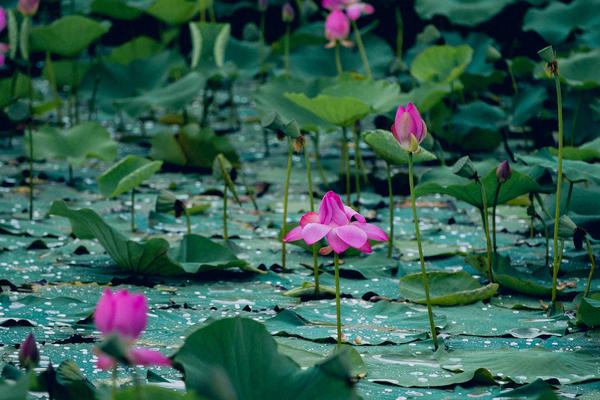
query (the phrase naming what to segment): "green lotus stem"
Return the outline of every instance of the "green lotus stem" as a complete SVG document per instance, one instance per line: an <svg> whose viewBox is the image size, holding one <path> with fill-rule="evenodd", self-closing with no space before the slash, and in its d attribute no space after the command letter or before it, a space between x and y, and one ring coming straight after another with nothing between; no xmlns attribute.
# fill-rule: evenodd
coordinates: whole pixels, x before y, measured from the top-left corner
<svg viewBox="0 0 600 400"><path fill-rule="evenodd" d="M498 182L497 185L494 197L494 200L492 208L492 224L493 246L493 250L495 256L497 253L496 226L496 212L498 200L502 184L502 182Z"/></svg>
<svg viewBox="0 0 600 400"><path fill-rule="evenodd" d="M545 219L540 217L540 221L541 221L544 228L545 244L545 266L548 266L549 260L549 236L548 227L546 222ZM541 199L540 195L536 192L535 197L535 198L540 206L540 207L548 219L550 217L549 213L546 210Z"/></svg>
<svg viewBox="0 0 600 400"><path fill-rule="evenodd" d="M401 61L402 59L404 35L404 26L401 11L399 5L396 8L396 21L397 25L396 42L396 56L397 60Z"/></svg>
<svg viewBox="0 0 600 400"><path fill-rule="evenodd" d="M574 146L575 131L576 127L582 100L582 96L580 92L579 91L577 103L573 118L570 135L570 146Z"/></svg>
<svg viewBox="0 0 600 400"><path fill-rule="evenodd" d="M389 198L389 225L388 248L388 252L387 254L388 258L392 258L393 249L394 233L394 209L395 209L392 179L391 166L389 163L386 163L387 167L386 171L387 173L387 178Z"/></svg>
<svg viewBox="0 0 600 400"><path fill-rule="evenodd" d="M334 252L334 260L335 278L336 300L336 312L337 334L337 344L339 347L342 343L341 305L340 285L339 262L339 255Z"/></svg>
<svg viewBox="0 0 600 400"><path fill-rule="evenodd" d="M263 129L263 142L264 148L265 153L264 156L267 157L270 155L270 148L268 135L266 129Z"/></svg>
<svg viewBox="0 0 600 400"><path fill-rule="evenodd" d="M584 292L584 293L583 297L587 297L589 294L591 288L591 284L593 276L595 269L595 258L593 254L593 251L592 246L588 238L586 236L585 241L586 245L589 259L590 259L591 267L590 271Z"/></svg>
<svg viewBox="0 0 600 400"><path fill-rule="evenodd" d="M34 210L34 204L33 200L34 196L34 165L33 161L34 155L34 143L32 126L33 114L33 81L31 69L31 62L28 56L27 58L27 68L29 80L28 89L28 102L29 116L27 125L27 129L29 141L29 177L29 220L33 220Z"/></svg>
<svg viewBox="0 0 600 400"><path fill-rule="evenodd" d="M284 54L285 72L286 76L290 77L291 73L290 62L290 25L288 22L286 25L286 31L284 39Z"/></svg>
<svg viewBox="0 0 600 400"><path fill-rule="evenodd" d="M322 185L328 186L328 181L323 167L321 161L320 152L320 148L319 144L320 140L320 135L318 131L316 131L314 136L312 136L313 143L315 150L315 163L317 167L321 181Z"/></svg>
<svg viewBox="0 0 600 400"><path fill-rule="evenodd" d="M414 188L413 159L413 153L409 152L409 184L411 199L411 204L416 238L420 261L420 265L422 277L422 281L425 294L429 321L434 348L437 352L438 346L438 342L436 329L433 317L433 314L430 296L429 283L428 275L426 270L423 252L422 248L419 221L417 213L415 192Z"/></svg>
<svg viewBox="0 0 600 400"><path fill-rule="evenodd" d="M265 52L264 48L266 45L266 15L265 11L261 11L260 16L260 22L259 45L259 74L262 76L265 72L265 66L264 64L265 60Z"/></svg>
<svg viewBox="0 0 600 400"><path fill-rule="evenodd" d="M78 73L76 61L72 61L71 64L72 91L71 94L73 98L74 106L74 111L75 123L78 124L80 119L79 116L79 95L77 85L78 77Z"/></svg>
<svg viewBox="0 0 600 400"><path fill-rule="evenodd" d="M309 155L308 149L306 145L303 146L304 152L304 156L306 164L307 180L308 186L309 196L310 212L315 210L314 200L314 196L312 178L312 172L311 161ZM318 257L318 251L317 244L312 244L313 262L313 270L315 286L315 298L319 298L320 286L319 278Z"/></svg>
<svg viewBox="0 0 600 400"><path fill-rule="evenodd" d="M336 44L335 49L335 56L336 68L338 75L341 75L343 72L343 68L341 60L340 49L340 45L338 44Z"/></svg>
<svg viewBox="0 0 600 400"><path fill-rule="evenodd" d="M112 400L115 400L116 398L117 387L118 373L117 365L114 365L112 369L111 379L112 383Z"/></svg>
<svg viewBox="0 0 600 400"><path fill-rule="evenodd" d="M243 171L240 171L239 176L244 187L245 187L246 195L250 198L251 202L253 205L254 210L258 212L259 208L257 203L256 198L254 191L248 184L245 178Z"/></svg>
<svg viewBox="0 0 600 400"><path fill-rule="evenodd" d="M131 192L131 232L135 232L136 231L135 216L135 189L132 189Z"/></svg>
<svg viewBox="0 0 600 400"><path fill-rule="evenodd" d="M60 126L62 119L61 104L60 97L58 92L58 88L54 66L52 61L50 52L46 52L46 63L48 74L48 78L54 99L56 103L57 118L57 122Z"/></svg>
<svg viewBox="0 0 600 400"><path fill-rule="evenodd" d="M558 70L557 68L554 75L556 89L557 101L558 131L558 155L556 201L555 212L553 238L553 271L552 294L552 309L555 309L557 294L557 279L560 266L559 261L558 226L558 221L560 217L560 210L561 194L563 175L563 125L562 102L562 98L560 80Z"/></svg>
<svg viewBox="0 0 600 400"><path fill-rule="evenodd" d="M519 91L515 75L514 76L514 72L512 68L512 64L511 63L507 61L507 67L509 75L510 75L512 86L514 93L518 95L519 93Z"/></svg>
<svg viewBox="0 0 600 400"><path fill-rule="evenodd" d="M574 185L574 183L573 182L569 180L569 187L566 201L565 208L565 209L562 214L568 214L570 207Z"/></svg>
<svg viewBox="0 0 600 400"><path fill-rule="evenodd" d="M489 219L488 211L487 196L484 184L478 177L477 181L480 187L481 194L482 200L482 212L483 222L486 239L486 252L487 256L488 278L491 284L495 281L493 279L492 258L492 246L490 238Z"/></svg>
<svg viewBox="0 0 600 400"><path fill-rule="evenodd" d="M229 241L228 240L228 190L227 183L224 184L223 197L223 237L225 242Z"/></svg>
<svg viewBox="0 0 600 400"><path fill-rule="evenodd" d="M370 80L373 78L372 72L369 63L368 58L365 47L363 42L361 33L355 20L352 20L352 27L354 31L355 37L359 51L360 55L367 78Z"/></svg>
<svg viewBox="0 0 600 400"><path fill-rule="evenodd" d="M361 193L360 180L360 152L359 147L360 139L359 134L356 128L354 130L354 158L355 166L354 173L356 196L356 210L360 212L360 197Z"/></svg>
<svg viewBox="0 0 600 400"><path fill-rule="evenodd" d="M355 151L357 152L358 162L358 167L362 176L364 181L368 182L367 170L362 156L362 152L360 148L360 144L362 137L361 129L358 123L355 126L354 131L356 136L355 141Z"/></svg>
<svg viewBox="0 0 600 400"><path fill-rule="evenodd" d="M73 185L74 183L73 172L73 168L72 164L69 164L68 167L68 179L69 185Z"/></svg>
<svg viewBox="0 0 600 400"><path fill-rule="evenodd" d="M187 232L188 235L191 235L192 231L191 230L191 219L189 210L185 204L183 207L186 220Z"/></svg>
<svg viewBox="0 0 600 400"><path fill-rule="evenodd" d="M285 272L286 268L286 243L284 239L287 232L287 217L288 207L289 187L289 183L291 175L292 166L293 146L292 140L288 137L287 139L288 143L288 154L287 167L284 190L283 218L282 223L281 233L282 251L282 268Z"/></svg>
<svg viewBox="0 0 600 400"><path fill-rule="evenodd" d="M342 129L342 167L344 171L345 176L346 196L346 202L349 206L351 203L351 199L350 195L351 191L350 184L350 171L349 150L348 145L347 132L345 126Z"/></svg>
<svg viewBox="0 0 600 400"><path fill-rule="evenodd" d="M204 23L206 20L206 0L199 0L200 16L200 22Z"/></svg>

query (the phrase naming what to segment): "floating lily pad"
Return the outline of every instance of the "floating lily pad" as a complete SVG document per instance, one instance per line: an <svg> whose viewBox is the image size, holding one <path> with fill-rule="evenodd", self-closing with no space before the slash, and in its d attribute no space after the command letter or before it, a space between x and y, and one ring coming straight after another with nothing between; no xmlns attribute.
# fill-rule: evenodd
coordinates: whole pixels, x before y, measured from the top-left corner
<svg viewBox="0 0 600 400"><path fill-rule="evenodd" d="M409 160L408 152L402 148L391 132L383 130L374 130L365 133L364 141L372 148L379 157L392 165L407 165ZM435 160L437 158L433 154L422 148L417 154L413 156L413 160L415 163Z"/></svg>
<svg viewBox="0 0 600 400"><path fill-rule="evenodd" d="M430 46L419 54L414 60L411 66L410 71L415 78L421 82L449 83L459 78L472 60L473 49L469 45L464 45L456 47L446 45Z"/></svg>
<svg viewBox="0 0 600 400"><path fill-rule="evenodd" d="M101 23L86 17L75 15L70 15L61 18L46 26L35 27L31 32L31 46L33 51L43 51L66 57L73 57L79 54L108 31L111 24Z"/></svg>

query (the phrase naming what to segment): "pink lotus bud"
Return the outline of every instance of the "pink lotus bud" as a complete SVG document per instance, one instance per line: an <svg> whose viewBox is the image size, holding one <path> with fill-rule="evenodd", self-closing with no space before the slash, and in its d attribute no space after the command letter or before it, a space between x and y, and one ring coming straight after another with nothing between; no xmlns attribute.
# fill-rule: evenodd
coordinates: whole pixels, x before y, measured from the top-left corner
<svg viewBox="0 0 600 400"><path fill-rule="evenodd" d="M418 110L413 103L408 103L405 108L399 106L396 114L395 121L391 129L394 136L402 148L409 152L414 153L418 150L427 133L427 127Z"/></svg>
<svg viewBox="0 0 600 400"><path fill-rule="evenodd" d="M18 11L25 16L29 17L34 16L37 12L39 7L40 1L41 0L19 0L17 7Z"/></svg>
<svg viewBox="0 0 600 400"><path fill-rule="evenodd" d="M329 42L328 47L334 47L338 42L347 47L347 38L350 32L350 22L348 18L344 12L340 10L333 10L328 16L325 23L325 35Z"/></svg>
<svg viewBox="0 0 600 400"><path fill-rule="evenodd" d="M499 165L496 170L496 175L498 182L503 183L510 179L512 175L512 170L508 161L504 161L499 164Z"/></svg>
<svg viewBox="0 0 600 400"><path fill-rule="evenodd" d="M4 8L0 7L0 32L2 32L5 28L7 24L7 19L6 12Z"/></svg>
<svg viewBox="0 0 600 400"><path fill-rule="evenodd" d="M19 348L18 359L19 357L19 363L21 367L28 370L35 368L39 365L40 356L34 336L31 332L21 344Z"/></svg>
<svg viewBox="0 0 600 400"><path fill-rule="evenodd" d="M376 11L373 6L367 3L359 2L349 4L346 8L346 12L351 20L355 21L359 19L363 15L368 15L372 14Z"/></svg>
<svg viewBox="0 0 600 400"><path fill-rule="evenodd" d="M264 12L267 10L269 3L268 5L268 0L258 0L258 7L259 11Z"/></svg>
<svg viewBox="0 0 600 400"><path fill-rule="evenodd" d="M282 18L283 22L287 23L291 23L294 21L295 17L295 11L292 5L288 2L286 3L285 3L282 9Z"/></svg>
<svg viewBox="0 0 600 400"><path fill-rule="evenodd" d="M121 290L113 293L110 289L106 289L100 299L96 307L95 314L95 323L98 330L105 336L115 332L127 340L134 340L138 338L146 327L148 306L144 295L131 294L126 290Z"/></svg>

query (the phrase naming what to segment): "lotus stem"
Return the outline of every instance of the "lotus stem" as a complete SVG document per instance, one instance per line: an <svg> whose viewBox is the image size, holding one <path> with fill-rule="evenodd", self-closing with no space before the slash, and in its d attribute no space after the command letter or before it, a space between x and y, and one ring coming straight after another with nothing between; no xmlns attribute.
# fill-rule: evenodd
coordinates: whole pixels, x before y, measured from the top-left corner
<svg viewBox="0 0 600 400"><path fill-rule="evenodd" d="M493 251L494 255L497 255L497 246L496 233L497 235L496 228L496 212L498 200L502 184L502 182L498 182L497 184L495 193L494 198L494 202L492 208L492 224L493 246Z"/></svg>
<svg viewBox="0 0 600 400"><path fill-rule="evenodd" d="M282 247L282 268L285 272L286 268L286 243L284 239L287 232L287 219L288 207L289 187L289 183L291 175L292 166L293 146L292 139L288 137L287 139L288 143L288 154L287 167L284 190L283 218L282 223L281 233Z"/></svg>
<svg viewBox="0 0 600 400"><path fill-rule="evenodd" d="M229 237L228 234L228 189L226 181L224 185L223 196L223 237L225 242L227 242Z"/></svg>
<svg viewBox="0 0 600 400"><path fill-rule="evenodd" d="M340 285L339 262L339 255L334 252L334 262L335 278L336 300L336 312L337 334L337 344L339 347L342 343L341 305Z"/></svg>
<svg viewBox="0 0 600 400"><path fill-rule="evenodd" d="M348 145L347 132L345 126L342 129L342 167L344 171L345 177L346 201L347 204L351 204L351 201L350 192L351 194L350 171L349 150Z"/></svg>
<svg viewBox="0 0 600 400"><path fill-rule="evenodd" d="M29 116L27 125L27 129L29 141L29 206L29 221L33 220L34 212L34 164L33 160L34 156L34 148L33 129L32 125L33 121L33 83L31 62L28 55L27 60L27 68L29 80L28 89L28 102Z"/></svg>
<svg viewBox="0 0 600 400"><path fill-rule="evenodd" d="M369 80L373 79L372 72L369 63L368 58L361 34L356 21L352 20L352 25L355 35L355 40L356 40L360 55L366 75Z"/></svg>
<svg viewBox="0 0 600 400"><path fill-rule="evenodd" d="M287 77L291 76L290 57L290 25L288 22L286 25L286 31L284 39L284 53L285 73Z"/></svg>
<svg viewBox="0 0 600 400"><path fill-rule="evenodd" d="M188 235L191 235L192 231L191 230L191 219L189 210L185 204L184 207L184 212L186 220L187 232Z"/></svg>
<svg viewBox="0 0 600 400"><path fill-rule="evenodd" d="M112 369L111 379L112 383L112 400L115 400L116 398L117 387L118 373L117 365L114 365Z"/></svg>
<svg viewBox="0 0 600 400"><path fill-rule="evenodd" d="M69 164L68 167L68 182L71 187L74 183L73 172L73 168L72 164Z"/></svg>
<svg viewBox="0 0 600 400"><path fill-rule="evenodd" d="M335 49L335 56L336 68L338 75L341 75L343 72L343 68L341 60L340 48L340 44L336 44Z"/></svg>
<svg viewBox="0 0 600 400"><path fill-rule="evenodd" d="M328 186L328 181L323 167L321 161L320 152L320 148L319 144L320 140L320 135L318 131L316 131L314 136L312 136L314 148L315 148L315 163L317 167L321 181L322 185Z"/></svg>
<svg viewBox="0 0 600 400"><path fill-rule="evenodd" d="M429 283L428 275L426 270L423 252L422 248L419 221L417 213L415 192L414 188L413 159L413 154L409 151L409 184L411 199L411 204L416 237L420 261L420 265L422 277L422 281L425 294L432 339L434 346L434 348L437 352L438 346L438 342L436 329L433 317L433 314L430 296Z"/></svg>
<svg viewBox="0 0 600 400"><path fill-rule="evenodd" d="M361 180L360 171L360 149L359 151L360 138L359 133L355 125L354 132L354 158L355 166L354 173L356 196L356 207L357 211L360 211L360 199L361 191L360 178Z"/></svg>
<svg viewBox="0 0 600 400"><path fill-rule="evenodd" d="M556 89L557 101L558 133L558 157L557 176L556 199L554 224L553 239L553 270L552 293L552 309L555 309L557 296L557 280L560 266L559 261L560 257L559 253L558 230L558 221L560 217L560 211L561 193L563 177L563 123L562 100L561 87L558 69L557 67L554 76Z"/></svg>
<svg viewBox="0 0 600 400"><path fill-rule="evenodd" d="M394 212L395 206L393 190L392 177L391 165L388 163L386 163L387 167L386 171L387 171L388 194L389 196L389 227L388 248L388 252L387 254L388 258L392 258L393 252L394 230Z"/></svg>
<svg viewBox="0 0 600 400"><path fill-rule="evenodd" d="M60 125L62 121L61 103L59 94L58 93L58 87L56 79L56 73L55 75L54 65L52 61L50 52L46 51L46 63L48 74L48 79L50 83L51 90L56 104L57 119L57 123Z"/></svg>
<svg viewBox="0 0 600 400"><path fill-rule="evenodd" d="M584 293L583 297L587 297L589 294L591 288L591 284L593 276L595 269L595 258L593 252L592 246L588 238L586 236L585 241L586 245L589 259L590 259L591 267L590 271L584 292Z"/></svg>
<svg viewBox="0 0 600 400"><path fill-rule="evenodd" d="M312 171L311 162L308 150L308 148L305 144L303 147L304 151L304 156L306 164L307 180L308 185L309 199L310 211L314 211L315 207L314 202L314 196L312 178ZM319 279L318 256L318 251L317 244L313 244L312 248L313 258L313 268L315 287L315 298L319 299L320 285Z"/></svg>
<svg viewBox="0 0 600 400"><path fill-rule="evenodd" d="M135 216L135 189L132 189L131 192L131 231L132 233L136 231Z"/></svg>
<svg viewBox="0 0 600 400"><path fill-rule="evenodd" d="M259 44L259 75L262 77L265 73L265 64L264 66L265 58L266 36L266 12L261 10L260 17L260 21Z"/></svg>
<svg viewBox="0 0 600 400"><path fill-rule="evenodd" d="M482 215L484 228L486 239L486 252L488 272L488 278L491 284L495 281L493 280L492 257L492 246L490 238L489 220L487 199L487 195L484 184L478 177L477 181L480 187L481 194L482 200Z"/></svg>
<svg viewBox="0 0 600 400"><path fill-rule="evenodd" d="M403 53L404 31L404 25L402 16L400 6L397 6L395 11L396 17L397 28L396 37L396 57L398 61L402 60Z"/></svg>

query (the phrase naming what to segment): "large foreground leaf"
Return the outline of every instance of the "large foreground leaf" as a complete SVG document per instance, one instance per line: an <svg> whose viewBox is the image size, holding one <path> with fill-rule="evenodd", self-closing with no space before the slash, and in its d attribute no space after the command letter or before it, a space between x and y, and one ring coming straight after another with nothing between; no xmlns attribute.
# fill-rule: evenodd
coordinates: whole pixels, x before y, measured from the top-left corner
<svg viewBox="0 0 600 400"><path fill-rule="evenodd" d="M263 325L250 319L231 318L217 321L199 329L190 335L173 359L176 367L184 372L187 389L216 400L236 399L241 400L277 400L283 397L290 400L337 400L348 400L358 398L353 389L350 380L348 353L343 351L310 368L303 369L290 358L278 353L277 345Z"/></svg>
<svg viewBox="0 0 600 400"><path fill-rule="evenodd" d="M257 271L248 266L247 262L239 259L227 248L199 235L189 235L185 236L179 248L170 248L169 242L161 238L152 238L143 242L139 242L131 240L109 225L96 213L90 209L71 209L63 201L55 201L48 212L52 215L58 215L69 219L75 236L81 239L97 239L118 266L128 271L142 274L155 275L178 275L203 271L238 267L248 270Z"/></svg>
<svg viewBox="0 0 600 400"><path fill-rule="evenodd" d="M432 304L437 305L450 306L468 304L491 298L496 292L499 286L498 284L490 284L483 286L466 271L454 272L433 271L428 273L430 288L430 297ZM425 296L421 272L404 276L400 280L400 294L410 301L420 304L426 304Z"/></svg>

